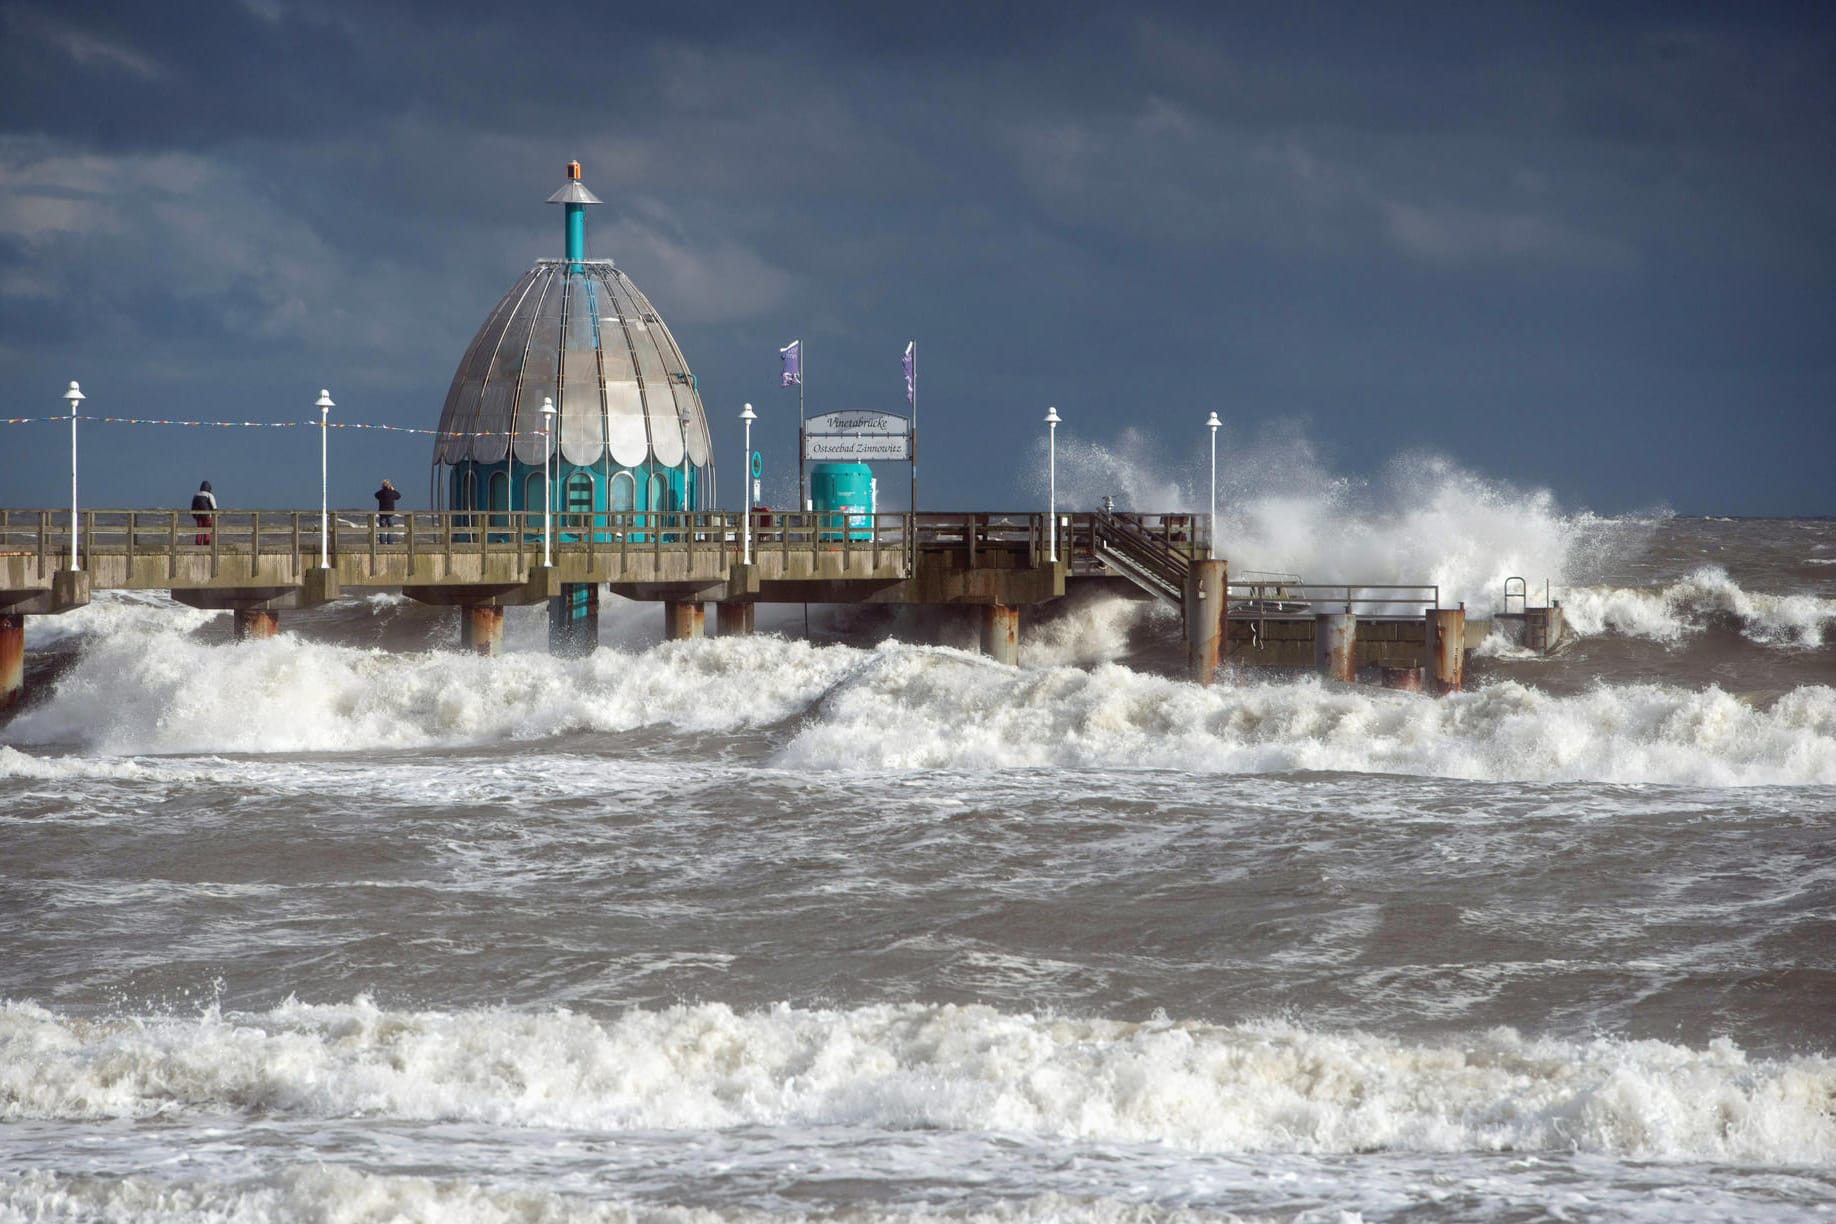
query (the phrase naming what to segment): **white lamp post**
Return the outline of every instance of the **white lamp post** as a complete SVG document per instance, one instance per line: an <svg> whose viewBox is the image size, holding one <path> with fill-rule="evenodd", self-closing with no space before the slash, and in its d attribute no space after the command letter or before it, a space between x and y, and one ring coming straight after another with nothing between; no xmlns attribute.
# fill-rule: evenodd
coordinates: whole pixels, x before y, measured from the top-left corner
<svg viewBox="0 0 1836 1224"><path fill-rule="evenodd" d="M78 569L78 457L77 424L78 404L87 397L80 391L79 382L72 380L63 398L69 401L71 434L71 512L70 525L71 537L70 567L73 572Z"/></svg>
<svg viewBox="0 0 1836 1224"><path fill-rule="evenodd" d="M1209 545L1208 558L1216 559L1217 551L1216 528L1216 507L1217 503L1216 478L1216 441L1221 422L1216 412L1212 410L1206 423L1210 433L1211 465L1209 515L1208 524Z"/></svg>
<svg viewBox="0 0 1836 1224"><path fill-rule="evenodd" d="M1055 454L1055 431L1060 419L1054 406L1048 408L1048 413L1044 420L1048 424L1049 452L1048 484L1049 492L1048 540L1049 558L1055 565L1058 560L1056 544Z"/></svg>
<svg viewBox="0 0 1836 1224"><path fill-rule="evenodd" d="M321 420L321 569L329 568L328 551L329 527L327 484L327 452L328 414L330 409L335 406L327 389L322 388L320 396L314 405L319 409Z"/></svg>
<svg viewBox="0 0 1836 1224"><path fill-rule="evenodd" d="M544 544L544 567L552 567L552 522L551 518L552 496L550 481L550 453L553 442L553 426L556 410L551 397L545 397L541 411L544 423L544 513L543 522Z"/></svg>
<svg viewBox="0 0 1836 1224"><path fill-rule="evenodd" d="M751 466L750 432L751 422L758 418L749 402L744 404L740 418L744 424L745 438L745 452L741 469L748 474L742 482L742 524L743 560L746 565L751 565L750 532Z"/></svg>

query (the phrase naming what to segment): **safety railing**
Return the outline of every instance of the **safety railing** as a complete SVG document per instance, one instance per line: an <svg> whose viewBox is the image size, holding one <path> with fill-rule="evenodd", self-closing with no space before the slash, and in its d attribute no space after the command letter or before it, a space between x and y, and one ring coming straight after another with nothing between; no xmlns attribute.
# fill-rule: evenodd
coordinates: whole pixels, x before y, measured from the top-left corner
<svg viewBox="0 0 1836 1224"><path fill-rule="evenodd" d="M540 558L544 528L541 511L332 511L324 518L315 510L215 510L201 524L190 510L83 509L74 518L80 567L87 558L165 556L176 573L179 558L209 556L214 577L231 558L294 557L296 566L314 564L322 547L328 559L447 553L511 553ZM961 549L972 566L986 549L1023 553L1029 565L1047 564L1050 546L1047 515L1029 511L861 513L753 510L749 522L752 550L878 552L899 548L914 565L917 552ZM552 550L558 555L717 550L737 557L744 549L745 528L739 511L553 511L548 526ZM0 554L36 556L42 572L68 566L73 523L69 510L0 509ZM1204 515L1116 514L1110 520L1166 560L1202 555L1209 549ZM1061 514L1056 549L1075 568L1088 566L1097 514Z"/></svg>
<svg viewBox="0 0 1836 1224"><path fill-rule="evenodd" d="M1144 580L1161 594L1177 601L1182 597L1191 562L1190 556L1173 548L1167 540L1147 529L1139 523L1104 511L1092 517L1092 548L1106 560L1111 560L1139 571L1138 581Z"/></svg>
<svg viewBox="0 0 1836 1224"><path fill-rule="evenodd" d="M545 527L542 511L347 511L217 510L201 516L181 510L80 510L74 521L79 567L89 558L165 556L176 570L177 558L209 556L214 577L226 559L291 556L309 565L323 549L327 557L484 553L541 558L545 530L555 554L715 551L738 558L744 552L746 528L738 511L640 511L552 512ZM910 514L789 513L757 509L749 515L752 550L870 553L906 549L915 538ZM34 555L42 571L69 565L73 521L69 511L0 509L0 555ZM972 534L983 541L1004 529L983 525ZM930 535L941 539L950 533L940 525L930 525Z"/></svg>
<svg viewBox="0 0 1836 1224"><path fill-rule="evenodd" d="M1441 607L1438 584L1333 584L1294 582L1280 576L1269 579L1228 582L1226 594L1227 618L1238 620L1306 620L1324 612L1346 611L1374 617L1419 617L1425 609Z"/></svg>
<svg viewBox="0 0 1836 1224"><path fill-rule="evenodd" d="M1109 511L1067 513L1061 516L1061 547L1069 546L1075 556L1090 556L1100 521L1107 521L1141 537L1154 540L1165 550L1188 559L1201 559L1210 556L1210 517L1201 513L1160 513Z"/></svg>

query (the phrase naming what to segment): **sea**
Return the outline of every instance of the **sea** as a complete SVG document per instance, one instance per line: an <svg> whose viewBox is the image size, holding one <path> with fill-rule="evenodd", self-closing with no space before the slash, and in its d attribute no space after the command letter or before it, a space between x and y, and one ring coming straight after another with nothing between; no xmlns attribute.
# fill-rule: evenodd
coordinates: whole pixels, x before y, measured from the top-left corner
<svg viewBox="0 0 1836 1224"><path fill-rule="evenodd" d="M27 620L28 699L0 728L0 1221L1276 1221L1831 1220L1836 1204L1836 521L1585 514L1445 468L1416 475L1419 495L1364 510L1340 489L1235 508L1218 532L1232 566L1301 573L1312 581L1433 581L1481 617L1513 575L1563 604L1571 637L1547 658L1489 639L1468 663L1466 692L1442 698L1225 666L1213 688L1186 681L1178 620L1151 604L1102 594L1023 614L1018 668L978 656L968 610L765 609L756 636L664 643L659 607L607 600L597 653L551 658L541 609L511 611L500 657L458 653L455 615L380 591L282 617L278 639L233 645L227 618L149 594L102 595L80 612Z"/></svg>

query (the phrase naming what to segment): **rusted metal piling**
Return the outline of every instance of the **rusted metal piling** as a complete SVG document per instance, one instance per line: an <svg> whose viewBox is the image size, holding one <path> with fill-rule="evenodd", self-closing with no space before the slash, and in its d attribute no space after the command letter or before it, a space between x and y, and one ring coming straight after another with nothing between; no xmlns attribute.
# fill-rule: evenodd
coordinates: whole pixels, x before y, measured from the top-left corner
<svg viewBox="0 0 1836 1224"><path fill-rule="evenodd" d="M0 613L0 711L9 708L20 700L23 692L24 672L24 614Z"/></svg>
<svg viewBox="0 0 1836 1224"><path fill-rule="evenodd" d="M1227 563L1222 560L1195 559L1190 562L1184 594L1183 609L1187 640L1188 671L1191 679L1202 686L1211 686L1226 646L1227 582Z"/></svg>
<svg viewBox="0 0 1836 1224"><path fill-rule="evenodd" d="M665 600L664 604L665 624L665 639L671 641L702 638L705 634L705 606L701 601Z"/></svg>
<svg viewBox="0 0 1836 1224"><path fill-rule="evenodd" d="M270 639L278 635L279 623L277 611L261 609L236 609L232 611L233 617L233 639L238 642Z"/></svg>
<svg viewBox="0 0 1836 1224"><path fill-rule="evenodd" d="M494 605L466 605L461 607L461 648L486 656L501 654L503 630L503 607Z"/></svg>
<svg viewBox="0 0 1836 1224"><path fill-rule="evenodd" d="M1019 608L990 603L983 606L980 639L982 651L996 662L1014 666L1018 664L1018 642Z"/></svg>
<svg viewBox="0 0 1836 1224"><path fill-rule="evenodd" d="M716 608L718 636L749 636L755 632L755 603L748 601L730 601L718 601Z"/></svg>
<svg viewBox="0 0 1836 1224"><path fill-rule="evenodd" d="M1426 611L1426 633L1428 690L1432 695L1441 696L1460 691L1462 687L1465 650L1465 609L1463 603L1458 609L1430 609Z"/></svg>
<svg viewBox="0 0 1836 1224"><path fill-rule="evenodd" d="M1349 611L1316 614L1315 629L1315 669L1328 679L1349 683L1355 679L1357 644L1357 615Z"/></svg>

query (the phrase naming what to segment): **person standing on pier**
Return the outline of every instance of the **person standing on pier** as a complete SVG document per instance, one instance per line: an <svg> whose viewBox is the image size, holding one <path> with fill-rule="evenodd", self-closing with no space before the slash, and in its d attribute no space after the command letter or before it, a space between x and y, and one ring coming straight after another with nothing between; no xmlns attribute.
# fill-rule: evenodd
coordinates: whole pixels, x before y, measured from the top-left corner
<svg viewBox="0 0 1836 1224"><path fill-rule="evenodd" d="M196 534L194 542L199 546L211 543L211 535L208 529L212 526L214 512L217 508L217 503L211 488L210 481L201 481L198 491L191 500L191 508L196 526L200 529Z"/></svg>
<svg viewBox="0 0 1836 1224"><path fill-rule="evenodd" d="M379 525L385 530L381 538L382 543L389 544L394 542L392 531L394 524L394 512L400 497L400 493L386 477L374 495L378 506L379 516Z"/></svg>

